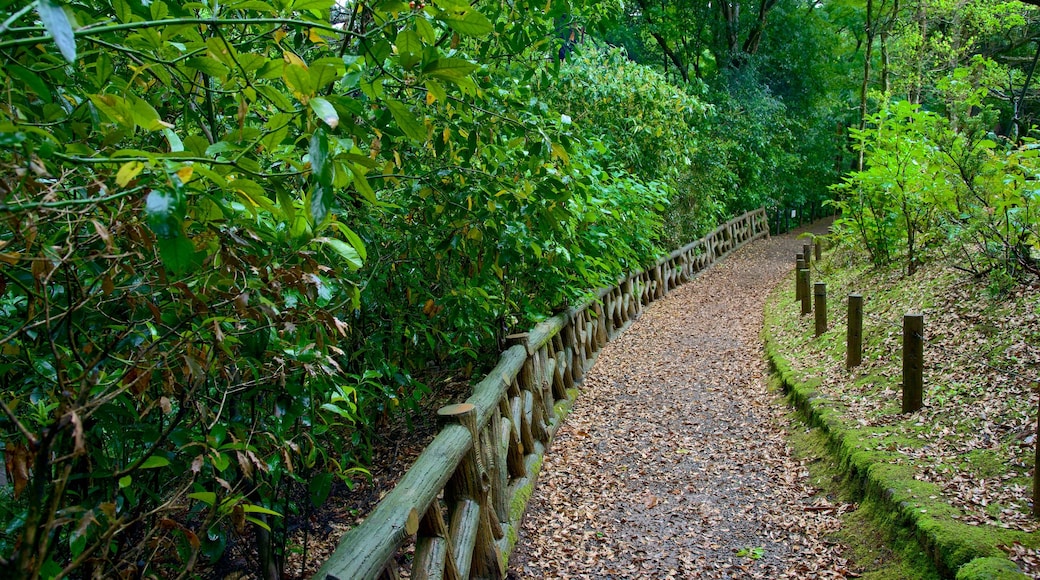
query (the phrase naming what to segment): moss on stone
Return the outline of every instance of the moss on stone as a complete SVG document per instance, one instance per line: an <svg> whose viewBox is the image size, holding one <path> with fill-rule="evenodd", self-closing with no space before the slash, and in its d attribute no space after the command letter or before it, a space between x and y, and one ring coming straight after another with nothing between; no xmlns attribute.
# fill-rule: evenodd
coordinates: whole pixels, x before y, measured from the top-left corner
<svg viewBox="0 0 1040 580"><path fill-rule="evenodd" d="M1010 580L1029 579L1027 575L1023 574L1013 562L1003 558L984 557L973 560L958 570L955 580Z"/></svg>

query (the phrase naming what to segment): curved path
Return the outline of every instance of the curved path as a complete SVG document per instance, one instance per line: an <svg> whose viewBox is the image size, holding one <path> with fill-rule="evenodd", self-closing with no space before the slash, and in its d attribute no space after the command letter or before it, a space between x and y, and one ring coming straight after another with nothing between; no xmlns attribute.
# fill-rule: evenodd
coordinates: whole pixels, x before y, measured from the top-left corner
<svg viewBox="0 0 1040 580"><path fill-rule="evenodd" d="M762 311L766 295L792 267L793 256L805 241L790 234L752 243L649 307L631 327L603 349L576 404L548 454L510 562L510 578L768 578L843 577L847 574L841 548L825 538L839 526L838 513L846 507L827 504L808 481L808 469L791 456L784 437L787 409L779 396L766 390L767 372L761 348Z"/></svg>

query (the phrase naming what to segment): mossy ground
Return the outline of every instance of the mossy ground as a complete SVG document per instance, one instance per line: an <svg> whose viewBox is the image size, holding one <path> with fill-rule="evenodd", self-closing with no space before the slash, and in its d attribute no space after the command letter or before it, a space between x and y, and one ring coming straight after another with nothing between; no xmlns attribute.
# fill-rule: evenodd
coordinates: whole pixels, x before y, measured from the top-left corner
<svg viewBox="0 0 1040 580"><path fill-rule="evenodd" d="M867 580L900 580L911 579L930 580L940 578L938 571L909 531L904 528L890 525L886 520L883 510L879 510L875 502L868 498L861 502L862 495L855 482L836 462L829 450L829 439L817 428L809 427L799 415L792 413L789 440L795 455L807 462L811 483L832 502L853 502L857 509L842 516L842 529L832 538L847 547L846 557L850 559L856 572Z"/></svg>

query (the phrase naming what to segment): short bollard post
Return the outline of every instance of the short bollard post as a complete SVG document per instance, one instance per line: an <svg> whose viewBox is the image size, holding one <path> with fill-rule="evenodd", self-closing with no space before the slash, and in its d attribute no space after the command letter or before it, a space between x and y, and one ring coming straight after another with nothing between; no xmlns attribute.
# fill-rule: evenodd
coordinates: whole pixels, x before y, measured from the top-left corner
<svg viewBox="0 0 1040 580"><path fill-rule="evenodd" d="M1033 513L1034 517L1040 517L1040 413L1038 413L1036 433L1035 450L1035 456L1033 480Z"/></svg>
<svg viewBox="0 0 1040 580"><path fill-rule="evenodd" d="M827 331L827 311L826 288L826 283L822 282L816 282L814 286L815 332L815 336L818 337Z"/></svg>
<svg viewBox="0 0 1040 580"><path fill-rule="evenodd" d="M1035 457L1033 479L1033 507L1032 512L1034 517L1040 518L1040 413L1038 413L1036 431L1036 440L1034 445L1035 449ZM1040 390L1040 381L1035 385L1036 390Z"/></svg>
<svg viewBox="0 0 1040 580"><path fill-rule="evenodd" d="M812 296L810 290L810 271L807 267L799 270L798 275L801 286L801 315L809 314L812 310L812 304L811 306Z"/></svg>
<svg viewBox="0 0 1040 580"><path fill-rule="evenodd" d="M814 245L815 259L818 263L822 258L823 242L823 238L814 238Z"/></svg>
<svg viewBox="0 0 1040 580"><path fill-rule="evenodd" d="M796 255L796 265L795 288L796 302L802 300L802 292L801 279L798 273L801 270L806 268L803 256L800 253Z"/></svg>
<svg viewBox="0 0 1040 580"><path fill-rule="evenodd" d="M812 249L811 244L803 244L803 250L802 254L808 268L812 264Z"/></svg>
<svg viewBox="0 0 1040 580"><path fill-rule="evenodd" d="M863 298L861 294L851 292L848 296L847 352L847 362L846 366L850 369L861 364L862 358L862 334L863 312Z"/></svg>
<svg viewBox="0 0 1040 580"><path fill-rule="evenodd" d="M920 409L923 405L923 335L924 331L923 314L917 313L909 313L904 316L903 327L903 376L902 413L911 413Z"/></svg>

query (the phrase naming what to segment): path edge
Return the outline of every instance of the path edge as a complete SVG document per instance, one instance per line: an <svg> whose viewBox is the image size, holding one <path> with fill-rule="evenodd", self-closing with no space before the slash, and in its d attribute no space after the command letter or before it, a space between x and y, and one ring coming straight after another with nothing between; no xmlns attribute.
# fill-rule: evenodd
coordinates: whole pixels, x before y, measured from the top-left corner
<svg viewBox="0 0 1040 580"><path fill-rule="evenodd" d="M789 274L774 289L767 298L762 335L763 344L770 375L781 387L789 405L794 408L811 427L819 429L826 439L827 449L836 465L849 477L857 499L871 498L887 517L878 525L899 526L910 530L924 552L929 556L942 577L960 580L1009 580L1030 579L994 543L983 541L980 526L971 526L946 517L930 514L920 508L920 500L913 495L912 486L920 484L908 470L880 461L839 418L840 413L832 400L816 392L820 379L799 374L792 368L791 361L784 357L779 340L770 333L770 311L778 302L782 289L793 284ZM1015 532L1008 532L1007 537L1014 539Z"/></svg>

